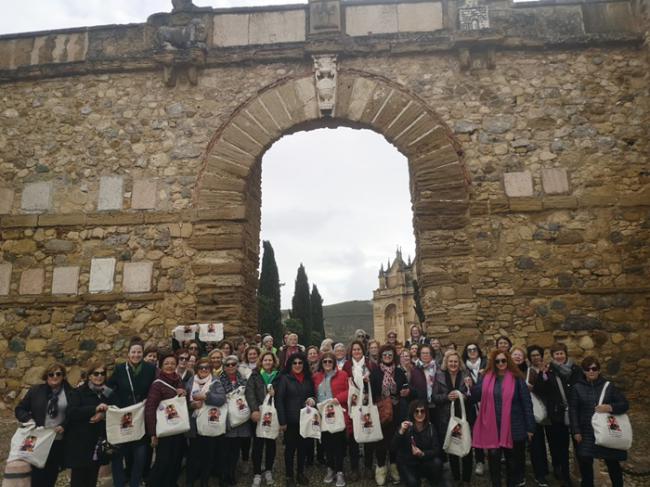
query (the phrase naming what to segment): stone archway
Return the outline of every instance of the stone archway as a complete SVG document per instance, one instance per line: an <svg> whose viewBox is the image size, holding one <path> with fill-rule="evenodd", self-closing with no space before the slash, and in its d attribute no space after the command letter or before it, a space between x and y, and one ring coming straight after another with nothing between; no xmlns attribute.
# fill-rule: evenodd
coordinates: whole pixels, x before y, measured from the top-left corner
<svg viewBox="0 0 650 487"><path fill-rule="evenodd" d="M283 79L267 87L238 108L216 133L208 147L195 192L195 205L204 222L212 215L217 222L225 212L230 216L227 221L216 224L205 223L194 243L210 271L199 285L198 319L222 319L241 329L254 328L256 321L256 293L261 215L261 159L267 149L284 134L324 127L347 126L372 129L382 135L408 158L418 272L425 312L433 312L437 295L436 287L449 282L451 271L448 258L469 254L469 247L463 230L468 222L468 177L463 162L461 148L439 116L416 95L386 78L360 71L340 69L337 74L336 99L332 115L322 113L321 98L313 73ZM237 264L227 260L226 251L236 255Z"/></svg>

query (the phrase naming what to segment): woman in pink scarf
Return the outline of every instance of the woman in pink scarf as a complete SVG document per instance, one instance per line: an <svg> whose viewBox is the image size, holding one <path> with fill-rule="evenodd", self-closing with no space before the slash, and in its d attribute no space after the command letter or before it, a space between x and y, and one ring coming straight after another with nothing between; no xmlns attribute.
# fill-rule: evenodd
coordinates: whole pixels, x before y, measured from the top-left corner
<svg viewBox="0 0 650 487"><path fill-rule="evenodd" d="M526 441L531 438L535 430L535 423L530 395L521 373L507 352L494 350L490 355L485 374L471 392L471 400L481 403L478 417L474 425L472 447L488 450L488 461L492 486L501 487L501 456L505 454L507 486L517 486L524 480L525 454Z"/></svg>

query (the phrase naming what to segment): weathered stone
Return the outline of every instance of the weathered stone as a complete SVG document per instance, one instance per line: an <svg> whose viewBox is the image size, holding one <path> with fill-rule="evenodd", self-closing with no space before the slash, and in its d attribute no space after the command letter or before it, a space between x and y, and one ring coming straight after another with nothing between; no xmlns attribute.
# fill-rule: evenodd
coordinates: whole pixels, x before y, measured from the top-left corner
<svg viewBox="0 0 650 487"><path fill-rule="evenodd" d="M528 197L533 196L533 186L531 173L528 171L518 172L504 173L504 186L505 192L508 197Z"/></svg>
<svg viewBox="0 0 650 487"><path fill-rule="evenodd" d="M494 134L502 134L512 129L514 124L514 120L512 116L504 115L499 116L491 117L485 117L483 120L482 127L486 132Z"/></svg>
<svg viewBox="0 0 650 487"><path fill-rule="evenodd" d="M521 256L517 258L517 262L516 264L517 268L522 269L531 269L535 267L535 264L533 259L527 256Z"/></svg>
<svg viewBox="0 0 650 487"><path fill-rule="evenodd" d="M14 194L14 190L10 188L0 187L0 215L12 213L11 212L13 206Z"/></svg>
<svg viewBox="0 0 650 487"><path fill-rule="evenodd" d="M89 288L89 292L93 293L104 292L109 292L113 290L114 282L114 276L116 260L115 258L93 258L91 262Z"/></svg>
<svg viewBox="0 0 650 487"><path fill-rule="evenodd" d="M147 179L141 179L133 181L133 186L131 204L131 209L153 209L156 207L157 185L155 180Z"/></svg>
<svg viewBox="0 0 650 487"><path fill-rule="evenodd" d="M123 205L123 177L119 176L104 176L100 178L99 194L97 204L97 208L99 211L110 210L121 210Z"/></svg>
<svg viewBox="0 0 650 487"><path fill-rule="evenodd" d="M35 269L28 269L22 272L21 275L19 287L19 294L24 295L32 295L41 294L43 291L45 275L44 269L40 268Z"/></svg>
<svg viewBox="0 0 650 487"><path fill-rule="evenodd" d="M42 352L45 348L47 344L47 340L43 339L29 339L26 343L26 351L35 353Z"/></svg>
<svg viewBox="0 0 650 487"><path fill-rule="evenodd" d="M578 343L579 347L585 350L592 350L595 346L594 342L591 337L587 336L582 336L584 337L581 337Z"/></svg>
<svg viewBox="0 0 650 487"><path fill-rule="evenodd" d="M0 296L8 295L10 290L11 275L13 266L9 263L0 263Z"/></svg>
<svg viewBox="0 0 650 487"><path fill-rule="evenodd" d="M122 288L123 288L123 292L129 293L148 292L151 290L151 285L153 269L153 262L143 261L141 262L129 262L124 264Z"/></svg>
<svg viewBox="0 0 650 487"><path fill-rule="evenodd" d="M542 169L542 184L545 194L563 194L569 192L569 183L566 169L560 168L552 168L548 169Z"/></svg>
<svg viewBox="0 0 650 487"><path fill-rule="evenodd" d="M9 350L16 353L21 352L25 350L25 343L22 339L14 337L9 342Z"/></svg>
<svg viewBox="0 0 650 487"><path fill-rule="evenodd" d="M573 331L594 330L599 329L603 326L601 322L595 318L589 317L588 316L574 315L567 317L567 318L562 325L562 329L567 330Z"/></svg>
<svg viewBox="0 0 650 487"><path fill-rule="evenodd" d="M53 185L51 181L47 182L41 182L26 184L22 193L21 206L22 210L28 212L38 212L51 210L53 194Z"/></svg>
<svg viewBox="0 0 650 487"><path fill-rule="evenodd" d="M84 340L82 340L79 345L79 350L92 352L92 351L96 350L97 346L97 345L96 341L88 339Z"/></svg>
<svg viewBox="0 0 650 487"><path fill-rule="evenodd" d="M64 253L71 252L75 247L74 242L66 240L54 239L47 241L44 246L45 253Z"/></svg>
<svg viewBox="0 0 650 487"><path fill-rule="evenodd" d="M469 134L473 133L478 129L478 125L472 122L465 120L460 120L455 122L454 127L454 131L459 134Z"/></svg>
<svg viewBox="0 0 650 487"><path fill-rule="evenodd" d="M68 266L64 267L55 267L53 271L52 290L52 294L57 295L67 294L76 295L78 291L79 274L80 270L79 266Z"/></svg>

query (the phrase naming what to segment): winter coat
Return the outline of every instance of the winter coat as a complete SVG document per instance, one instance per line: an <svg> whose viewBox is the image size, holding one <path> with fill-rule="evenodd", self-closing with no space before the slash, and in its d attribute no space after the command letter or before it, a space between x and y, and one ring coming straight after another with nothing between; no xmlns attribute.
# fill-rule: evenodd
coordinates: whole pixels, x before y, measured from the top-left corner
<svg viewBox="0 0 650 487"><path fill-rule="evenodd" d="M300 352L304 353L305 349L303 345L298 344L295 350L289 351L287 346L282 346L280 350L278 360L279 358L279 365L281 369L285 366L288 359L292 354Z"/></svg>
<svg viewBox="0 0 650 487"><path fill-rule="evenodd" d="M384 377L384 372L379 365L371 370L370 377L370 381L373 397L373 401L376 402L383 398L382 395L382 385ZM400 367L395 367L394 375L394 379L396 383L396 393L391 395L394 405L399 404L400 394L400 390L403 385L408 385L408 380L404 371Z"/></svg>
<svg viewBox="0 0 650 487"><path fill-rule="evenodd" d="M410 349L411 345L415 344L422 345L427 344L425 345L430 345L430 339L423 335L421 335L418 340L412 340L411 336L405 343L404 348L406 349Z"/></svg>
<svg viewBox="0 0 650 487"><path fill-rule="evenodd" d="M243 386L245 390L248 381L237 371L236 374L236 382L234 385L226 373L222 373L219 379L224 389L226 396L226 400L228 395L236 389ZM251 437L252 433L251 422L247 421L242 424L233 428L228 425L226 434L225 436L229 438L244 438Z"/></svg>
<svg viewBox="0 0 650 487"><path fill-rule="evenodd" d="M116 365L112 375L108 379L106 383L114 392L116 396L116 406L123 408L137 403L146 399L150 388L158 373L157 368L152 364L142 361L140 372L136 376L130 368L130 375L133 385L133 391L132 391L126 369L128 363L123 363Z"/></svg>
<svg viewBox="0 0 650 487"><path fill-rule="evenodd" d="M176 389L185 389L179 375L175 373L169 375L162 373L158 376L160 377L152 383L146 398L145 409L145 421L146 431L149 436L156 436L156 413L161 401L173 398L177 396Z"/></svg>
<svg viewBox="0 0 650 487"><path fill-rule="evenodd" d="M245 392L246 400L251 412L257 412L262 404L267 394L267 386L264 381L261 374L257 369L250 376L246 384L246 390ZM270 384L276 391L279 378L279 373Z"/></svg>
<svg viewBox="0 0 650 487"><path fill-rule="evenodd" d="M49 398L50 388L46 383L33 385L24 397L15 408L15 416L19 422L24 423L34 419L36 426L44 426L47 413L47 409ZM66 418L63 424L65 430L67 421L68 409L71 401L71 397L73 390L71 386L65 381L62 384L63 389L62 393L65 395L68 406L66 408Z"/></svg>
<svg viewBox="0 0 650 487"><path fill-rule="evenodd" d="M305 405L306 400L310 398L315 399L314 385L310 377L306 374L301 384L294 375L290 373L282 372L280 376L276 390L275 399L275 404L278 414L279 423L283 426L289 424L298 425L300 421L300 411Z"/></svg>
<svg viewBox="0 0 650 487"><path fill-rule="evenodd" d="M571 390L571 394L569 398L570 406L571 428L572 434L581 434L582 442L577 444L577 454L581 457L599 458L609 460L625 461L627 457L627 452L623 450L618 450L595 445L594 431L591 423L592 417L606 381L603 377L599 376L597 380L591 383L584 378L577 382ZM629 408L629 404L622 392L616 387L611 382L607 388L603 402L612 406L612 414L617 415L626 413Z"/></svg>
<svg viewBox="0 0 650 487"><path fill-rule="evenodd" d="M418 432L412 426L404 435L400 434L399 427L391 441L391 451L395 452L397 456L396 463L399 465L407 465L411 467L417 466L421 463L432 461L435 457L440 457L442 452L436 430L429 422L422 431ZM413 456L411 446L413 440L416 446L424 453L423 457Z"/></svg>
<svg viewBox="0 0 650 487"><path fill-rule="evenodd" d="M409 397L410 400L421 399L427 401L427 383L425 375L422 369L416 366L414 366L411 371L411 375L409 383L412 393Z"/></svg>
<svg viewBox="0 0 650 487"><path fill-rule="evenodd" d="M470 376L468 372L459 371L457 375L455 384L451 385L451 375L446 371L438 371L436 375L436 379L433 386L432 399L436 406L436 419L438 423L438 431L442 432L446 432L450 420L451 402L448 398L449 393L453 390L457 390L461 392L463 399L457 399L455 402L455 417L461 417L462 413L460 401L464 400L465 404L467 419L472 425L476 418L475 408L470 405L467 399L468 391L463 379Z"/></svg>
<svg viewBox="0 0 650 487"><path fill-rule="evenodd" d="M219 378L215 378L213 377L210 385L203 405L220 407L224 405L226 401L226 394ZM196 417L194 413L199 410L191 409L193 381L190 381L186 387L188 404L188 410L190 413L190 431L185 435L190 438L195 438L198 434L197 430Z"/></svg>
<svg viewBox="0 0 650 487"><path fill-rule="evenodd" d="M330 384L333 398L338 400L343 409L347 433L352 435L352 422L347 410L348 403L349 381L349 377L344 370L337 370L331 379ZM316 397L318 394L318 388L325 378L325 372L316 372L313 377L314 391Z"/></svg>
<svg viewBox="0 0 650 487"><path fill-rule="evenodd" d="M548 419L553 423L560 424L565 424L565 408L569 406L563 400L556 377L559 377L556 371L556 366L551 362L551 366L547 374L541 373L537 378L533 391L541 397L547 408ZM567 402L569 401L570 391L573 386L583 375L581 369L575 364L573 364L570 376L568 380L561 379Z"/></svg>
<svg viewBox="0 0 650 487"><path fill-rule="evenodd" d="M109 390L108 395L96 393L85 383L77 389L71 391L70 398L66 411L67 420L66 433L64 437L64 465L68 468L83 468L90 467L96 463L92 458L99 439L106 437L106 424L105 419L95 423L90 423L90 418L95 415L97 406L103 403L111 406L115 401L115 395Z"/></svg>
<svg viewBox="0 0 650 487"><path fill-rule="evenodd" d="M342 369L344 371L345 371L348 376L348 377L352 378L353 377L352 370L352 361L350 360L346 360ZM377 366L377 365L366 358L365 363L365 364L368 369L369 373L371 373ZM360 388L361 387L360 383L355 385ZM365 390L365 385L364 388Z"/></svg>

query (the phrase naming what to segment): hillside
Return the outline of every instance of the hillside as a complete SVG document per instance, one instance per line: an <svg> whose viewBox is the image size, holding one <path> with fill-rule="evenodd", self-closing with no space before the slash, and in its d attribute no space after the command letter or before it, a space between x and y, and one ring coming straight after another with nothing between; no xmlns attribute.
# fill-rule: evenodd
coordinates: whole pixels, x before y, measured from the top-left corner
<svg viewBox="0 0 650 487"><path fill-rule="evenodd" d="M349 301L340 303L323 306L323 311L325 322L326 335L338 341L342 341L348 343L356 329L361 328L371 335L373 334L372 301Z"/></svg>

